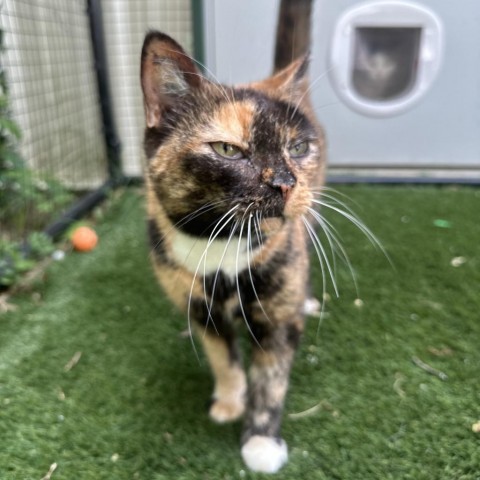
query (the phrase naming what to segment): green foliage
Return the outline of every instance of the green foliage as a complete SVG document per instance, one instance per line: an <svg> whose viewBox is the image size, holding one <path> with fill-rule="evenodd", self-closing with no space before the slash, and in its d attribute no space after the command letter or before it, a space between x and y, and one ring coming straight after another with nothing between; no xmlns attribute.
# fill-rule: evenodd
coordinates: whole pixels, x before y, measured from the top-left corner
<svg viewBox="0 0 480 480"><path fill-rule="evenodd" d="M0 238L0 289L3 287L7 287L12 285L17 281L20 276L35 266L35 261L26 257L25 253L18 243L9 241L1 240Z"/></svg>
<svg viewBox="0 0 480 480"><path fill-rule="evenodd" d="M51 238L43 232L33 232L28 237L26 242L16 242L0 239L0 288L9 287L17 282L21 276L34 267L37 261L53 253L55 248Z"/></svg>
<svg viewBox="0 0 480 480"><path fill-rule="evenodd" d="M3 239L17 236L26 232L41 229L51 218L52 214L57 212L71 200L71 194L55 179L29 169L25 161L18 152L18 142L22 136L20 126L13 120L9 107L9 94L7 80L5 72L0 65L0 215L1 235ZM0 51L3 50L3 36L0 29Z"/></svg>
<svg viewBox="0 0 480 480"><path fill-rule="evenodd" d="M55 249L54 245L51 238L43 232L34 232L29 235L28 241L28 245L30 250L30 256L38 260L52 254Z"/></svg>
<svg viewBox="0 0 480 480"><path fill-rule="evenodd" d="M0 65L0 287L12 285L21 274L33 267L34 261L51 252L52 246L51 242L44 234L34 232L40 230L51 220L52 215L58 212L71 201L71 194L55 179L29 169L18 151L18 142L22 136L21 127L13 120L9 107L9 96L6 74ZM3 49L3 33L0 29L0 53ZM28 240L25 244L31 243L28 248L24 247L25 243L17 241L21 237Z"/></svg>

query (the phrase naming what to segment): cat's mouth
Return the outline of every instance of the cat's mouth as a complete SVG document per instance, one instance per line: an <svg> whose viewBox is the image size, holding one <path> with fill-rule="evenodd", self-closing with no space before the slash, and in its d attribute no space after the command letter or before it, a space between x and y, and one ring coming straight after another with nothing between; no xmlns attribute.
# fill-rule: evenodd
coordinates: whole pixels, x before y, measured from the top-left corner
<svg viewBox="0 0 480 480"><path fill-rule="evenodd" d="M273 234L282 228L288 220L300 217L306 213L311 202L311 198L295 188L287 196L274 191L269 195L251 197L247 196L231 199L228 203L224 201L218 202L208 202L193 211L184 212L169 216L173 226L177 229L194 237L227 239L240 233L247 234L249 229L260 236L262 230L267 235Z"/></svg>

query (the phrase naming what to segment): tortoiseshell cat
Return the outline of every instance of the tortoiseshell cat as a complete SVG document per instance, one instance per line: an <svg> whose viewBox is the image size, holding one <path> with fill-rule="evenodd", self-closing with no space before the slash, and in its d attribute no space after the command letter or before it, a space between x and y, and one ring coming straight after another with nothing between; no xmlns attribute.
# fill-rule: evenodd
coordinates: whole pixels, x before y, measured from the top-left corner
<svg viewBox="0 0 480 480"><path fill-rule="evenodd" d="M163 288L175 304L188 315L189 324L197 333L211 366L215 382L210 417L218 422L231 421L245 415L241 454L248 467L255 471L276 472L287 460L287 445L280 435L281 417L292 361L304 327L304 307L308 294L309 257L307 217L314 201L312 189L323 185L325 159L324 136L309 101L307 72L309 59L304 55L287 64L285 58L292 58L292 47L297 41L297 50L306 50L298 35L309 37L308 25L311 1L283 1L278 33L275 74L263 81L236 87L223 86L204 78L179 44L163 33L152 31L145 37L141 61L141 77L146 115L145 151L149 161L146 180L150 237L154 254L155 272ZM235 336L237 318L245 324L253 345L248 381L243 369ZM302 31L295 37L293 24L300 22Z"/></svg>

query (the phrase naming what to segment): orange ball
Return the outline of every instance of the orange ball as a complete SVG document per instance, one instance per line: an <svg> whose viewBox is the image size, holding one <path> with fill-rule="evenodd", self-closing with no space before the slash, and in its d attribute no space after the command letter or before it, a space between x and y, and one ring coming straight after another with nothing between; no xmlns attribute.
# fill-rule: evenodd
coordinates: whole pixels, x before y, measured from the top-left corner
<svg viewBox="0 0 480 480"><path fill-rule="evenodd" d="M83 226L75 229L72 234L71 241L75 250L83 252L91 251L98 243L98 237L94 230L89 227Z"/></svg>

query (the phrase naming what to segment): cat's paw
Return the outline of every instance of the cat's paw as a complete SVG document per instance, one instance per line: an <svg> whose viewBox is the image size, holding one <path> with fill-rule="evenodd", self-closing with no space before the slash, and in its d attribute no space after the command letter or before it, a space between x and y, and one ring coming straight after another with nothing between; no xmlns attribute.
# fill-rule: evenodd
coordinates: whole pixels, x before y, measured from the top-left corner
<svg viewBox="0 0 480 480"><path fill-rule="evenodd" d="M210 417L217 423L225 423L237 420L239 418L242 416L245 410L245 404L243 399L237 398L227 398L225 399L214 399L209 412Z"/></svg>
<svg viewBox="0 0 480 480"><path fill-rule="evenodd" d="M241 450L242 457L246 465L253 471L268 473L275 473L288 461L288 453L287 446L284 440L265 436L254 435L244 444Z"/></svg>
<svg viewBox="0 0 480 480"><path fill-rule="evenodd" d="M321 305L320 301L316 298L314 297L310 297L305 300L303 310L304 310L304 314L310 316L314 316L320 314L321 310Z"/></svg>

